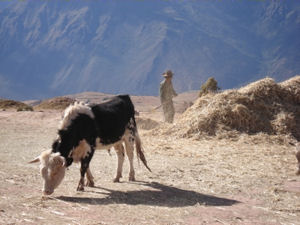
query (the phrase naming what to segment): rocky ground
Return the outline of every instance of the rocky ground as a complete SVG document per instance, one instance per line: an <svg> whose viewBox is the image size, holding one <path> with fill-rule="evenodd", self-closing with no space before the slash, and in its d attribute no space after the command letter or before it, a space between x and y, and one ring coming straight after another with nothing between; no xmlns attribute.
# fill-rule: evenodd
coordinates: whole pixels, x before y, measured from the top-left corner
<svg viewBox="0 0 300 225"><path fill-rule="evenodd" d="M117 159L113 150L111 156L105 151L97 151L90 165L95 178L95 188L87 187L84 192L77 192L76 188L79 180L79 165L73 164L67 172L64 180L51 197L43 197L41 192L42 182L38 164L27 164L42 151L49 148L56 135L56 131L61 115L61 111L25 112L8 111L0 111L0 180L0 224L127 224L300 224L300 177L295 175L296 169L295 146L286 143L282 144L250 140L246 135L235 141L222 139L208 139L198 140L179 138L171 134L157 135L149 129L139 129L148 163L153 172L149 172L135 160L137 182L128 182L128 161L125 162L123 180L119 183L112 182L116 172ZM148 110L140 113L140 120L151 122L155 121L164 127L160 112Z"/></svg>

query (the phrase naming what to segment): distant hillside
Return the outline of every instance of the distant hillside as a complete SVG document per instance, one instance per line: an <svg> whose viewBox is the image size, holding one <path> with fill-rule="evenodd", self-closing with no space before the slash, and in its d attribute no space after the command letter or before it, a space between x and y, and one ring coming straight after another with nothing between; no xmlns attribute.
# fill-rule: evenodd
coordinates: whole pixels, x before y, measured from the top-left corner
<svg viewBox="0 0 300 225"><path fill-rule="evenodd" d="M13 100L5 99L0 99L0 109L3 110L10 110L14 109L12 110L25 111L32 111L33 109L32 107L22 102L17 101Z"/></svg>
<svg viewBox="0 0 300 225"><path fill-rule="evenodd" d="M40 102L40 104L35 105L34 108L36 110L63 110L69 106L71 104L75 102L75 99L66 97L54 97L56 98L47 99Z"/></svg>
<svg viewBox="0 0 300 225"><path fill-rule="evenodd" d="M131 95L133 96L130 96L135 106L136 110L143 112L153 112L155 108L158 108L154 111L161 111L160 105L160 101L158 97L152 96L137 96ZM71 95L67 95L66 97L89 103L100 103L114 96L115 95L101 93L99 92L82 92L84 93L80 93ZM175 99L174 97L174 102L175 108L177 112L183 112L190 104L196 100L198 96L198 92L196 91L191 91L193 92L188 92L180 93Z"/></svg>
<svg viewBox="0 0 300 225"><path fill-rule="evenodd" d="M14 0L0 8L0 97L22 100L29 99L41 99L81 92L127 93L135 95L157 95L162 72L168 69L174 70L174 86L177 91L199 90L201 84L211 76L215 77L222 89L238 87L260 78L268 76L279 82L300 73L300 4L299 0L279 1L225 1L164 1L160 0L146 1L131 0L97 1L58 1L30 0L22 1Z"/></svg>

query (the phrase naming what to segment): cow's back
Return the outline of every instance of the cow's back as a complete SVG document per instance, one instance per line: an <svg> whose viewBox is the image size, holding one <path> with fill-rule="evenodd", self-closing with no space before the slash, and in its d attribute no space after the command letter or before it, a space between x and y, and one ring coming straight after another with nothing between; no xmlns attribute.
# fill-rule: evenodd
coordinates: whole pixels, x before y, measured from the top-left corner
<svg viewBox="0 0 300 225"><path fill-rule="evenodd" d="M127 95L120 95L113 98L107 102L92 106L91 108L94 115L97 128L98 137L100 137L100 142L106 145L111 144L119 140L123 136L126 126L132 118L135 124L134 115L134 106L129 96Z"/></svg>

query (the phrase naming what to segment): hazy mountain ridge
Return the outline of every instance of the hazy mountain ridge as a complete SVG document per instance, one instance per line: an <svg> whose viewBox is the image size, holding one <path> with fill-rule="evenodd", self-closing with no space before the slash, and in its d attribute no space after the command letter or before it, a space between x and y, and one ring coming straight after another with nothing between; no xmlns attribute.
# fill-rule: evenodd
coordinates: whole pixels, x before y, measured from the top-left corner
<svg viewBox="0 0 300 225"><path fill-rule="evenodd" d="M222 88L232 88L268 75L281 81L300 72L299 60L300 34L300 4L295 1L272 1L268 2L238 1L231 4L218 1L141 1L75 1L71 3L67 1L29 1L15 2L0 11L0 96L20 99L31 98L41 98L85 91L97 91L109 93L126 93L142 95L157 95L161 74L165 69L170 68L175 72L174 85L178 92L196 89L210 76L214 76Z"/></svg>

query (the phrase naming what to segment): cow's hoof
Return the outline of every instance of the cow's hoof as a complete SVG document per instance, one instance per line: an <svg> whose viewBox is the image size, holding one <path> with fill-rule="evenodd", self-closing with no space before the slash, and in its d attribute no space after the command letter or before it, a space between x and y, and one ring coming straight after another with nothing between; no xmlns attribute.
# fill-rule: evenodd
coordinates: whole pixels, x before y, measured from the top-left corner
<svg viewBox="0 0 300 225"><path fill-rule="evenodd" d="M77 189L77 191L84 191L84 187L82 186L78 186Z"/></svg>
<svg viewBox="0 0 300 225"><path fill-rule="evenodd" d="M134 171L131 171L129 174L129 181L135 181L135 175Z"/></svg>
<svg viewBox="0 0 300 225"><path fill-rule="evenodd" d="M87 181L86 184L87 187L94 187L94 181Z"/></svg>
<svg viewBox="0 0 300 225"><path fill-rule="evenodd" d="M120 182L120 178L116 178L112 181L115 183L119 183Z"/></svg>
<svg viewBox="0 0 300 225"><path fill-rule="evenodd" d="M136 177L129 177L129 181L136 181L135 178Z"/></svg>

